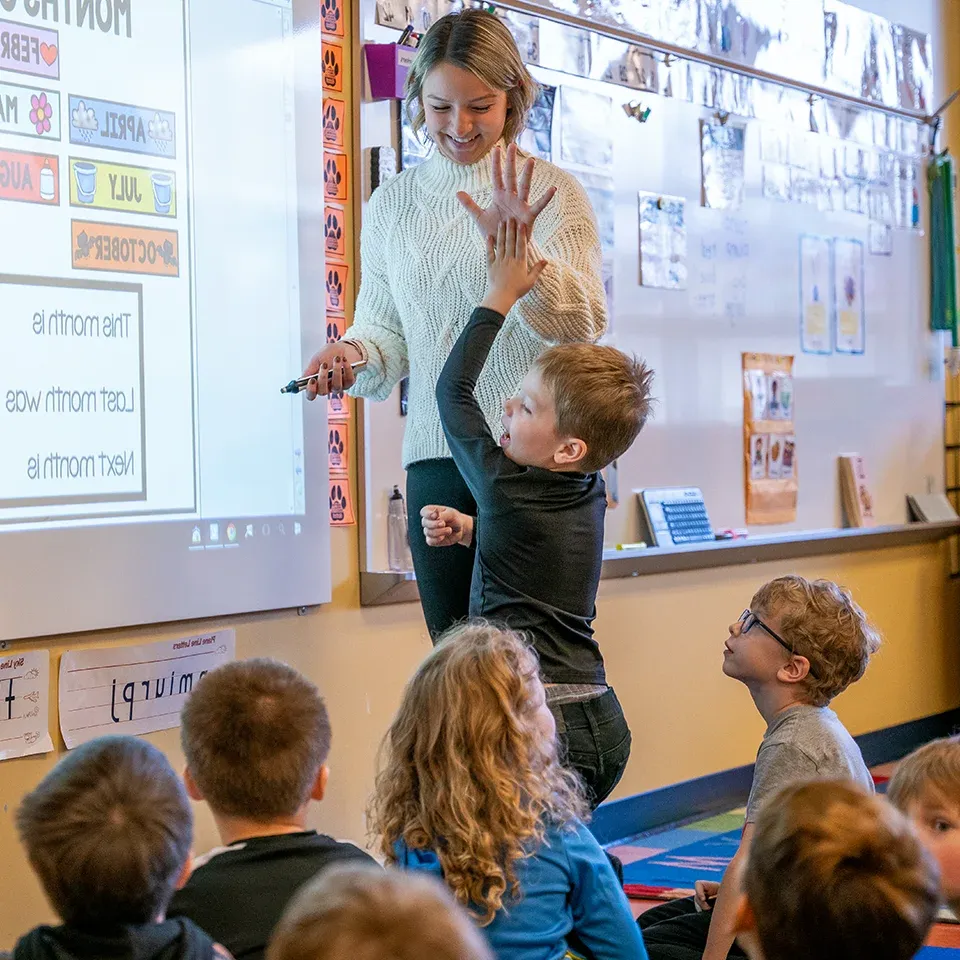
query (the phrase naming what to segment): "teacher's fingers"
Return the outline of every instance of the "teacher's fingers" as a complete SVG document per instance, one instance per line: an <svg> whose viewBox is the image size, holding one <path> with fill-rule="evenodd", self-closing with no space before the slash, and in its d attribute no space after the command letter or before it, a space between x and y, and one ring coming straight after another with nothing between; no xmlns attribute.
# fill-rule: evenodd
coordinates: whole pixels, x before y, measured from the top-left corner
<svg viewBox="0 0 960 960"><path fill-rule="evenodd" d="M507 158L505 176L505 187L508 192L514 194L518 194L518 189L516 163L516 147L515 143L511 143L507 149Z"/></svg>
<svg viewBox="0 0 960 960"><path fill-rule="evenodd" d="M519 178L518 185L518 198L523 202L528 202L534 167L534 160L531 156L523 164Z"/></svg>
<svg viewBox="0 0 960 960"><path fill-rule="evenodd" d="M484 211L467 192L461 191L457 193L457 199L475 221L479 224L479 220L482 216Z"/></svg>
<svg viewBox="0 0 960 960"><path fill-rule="evenodd" d="M556 187L550 187L536 203L531 205L531 223L549 204L556 193Z"/></svg>
<svg viewBox="0 0 960 960"><path fill-rule="evenodd" d="M492 181L493 189L501 191L504 190L502 155L501 147L497 146L492 150Z"/></svg>

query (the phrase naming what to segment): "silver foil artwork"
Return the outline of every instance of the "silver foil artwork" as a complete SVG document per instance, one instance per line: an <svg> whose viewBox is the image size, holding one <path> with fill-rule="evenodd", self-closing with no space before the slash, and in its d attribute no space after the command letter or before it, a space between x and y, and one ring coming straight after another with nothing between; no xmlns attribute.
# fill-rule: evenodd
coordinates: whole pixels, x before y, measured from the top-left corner
<svg viewBox="0 0 960 960"><path fill-rule="evenodd" d="M825 77L827 85L831 88L892 106L899 105L896 63L892 25L886 20L838 0L825 0Z"/></svg>
<svg viewBox="0 0 960 960"><path fill-rule="evenodd" d="M900 106L930 114L937 106L934 96L934 86L931 41L930 37L897 24L893 29L896 49L897 73Z"/></svg>

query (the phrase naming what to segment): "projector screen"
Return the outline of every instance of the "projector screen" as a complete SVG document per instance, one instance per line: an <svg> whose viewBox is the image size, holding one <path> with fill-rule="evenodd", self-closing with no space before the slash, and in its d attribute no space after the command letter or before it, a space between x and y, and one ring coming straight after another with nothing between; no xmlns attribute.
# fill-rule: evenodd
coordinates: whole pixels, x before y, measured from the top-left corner
<svg viewBox="0 0 960 960"><path fill-rule="evenodd" d="M0 640L313 604L330 599L325 404L278 392L323 342L322 144L319 3L307 0L0 0Z"/></svg>

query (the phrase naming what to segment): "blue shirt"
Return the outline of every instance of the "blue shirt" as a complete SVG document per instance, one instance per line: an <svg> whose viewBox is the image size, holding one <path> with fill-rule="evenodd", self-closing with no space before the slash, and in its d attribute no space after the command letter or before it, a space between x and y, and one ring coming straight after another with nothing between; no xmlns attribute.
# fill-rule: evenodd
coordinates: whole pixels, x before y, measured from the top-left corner
<svg viewBox="0 0 960 960"><path fill-rule="evenodd" d="M623 891L604 852L585 825L577 821L571 829L551 828L546 832L544 844L533 856L516 861L514 865L520 888L520 899L514 900L505 894L503 907L488 926L481 928L498 960L562 960L568 949L585 951L595 960L648 960L640 932ZM442 879L440 862L432 851L407 849L402 843L395 848L399 868L430 872Z"/></svg>

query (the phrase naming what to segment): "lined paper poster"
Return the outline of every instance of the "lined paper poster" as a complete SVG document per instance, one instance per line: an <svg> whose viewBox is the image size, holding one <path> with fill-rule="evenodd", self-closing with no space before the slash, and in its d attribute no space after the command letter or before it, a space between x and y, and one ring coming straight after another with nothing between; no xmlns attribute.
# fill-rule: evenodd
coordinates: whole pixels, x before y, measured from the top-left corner
<svg viewBox="0 0 960 960"><path fill-rule="evenodd" d="M53 746L49 731L49 652L44 650L11 653L0 658L0 761L53 751Z"/></svg>
<svg viewBox="0 0 960 960"><path fill-rule="evenodd" d="M229 629L207 634L142 645L68 651L61 658L59 680L60 729L67 747L71 748L99 736L123 734L137 735L179 726L180 709L195 684L205 673L235 658L235 631Z"/></svg>

